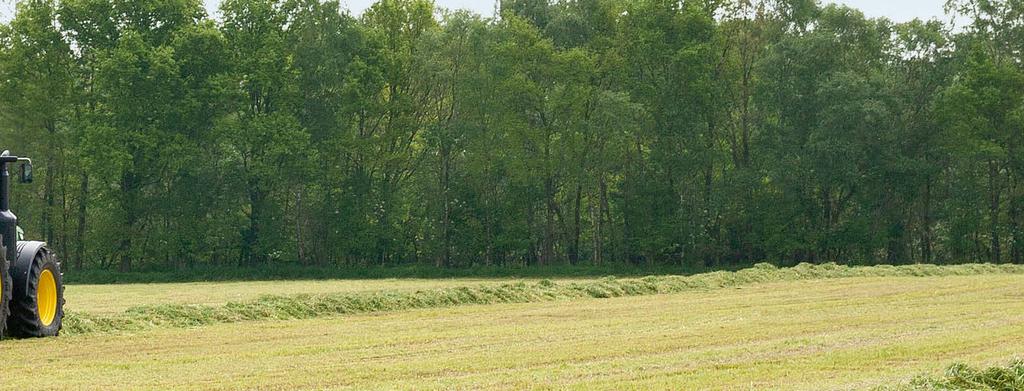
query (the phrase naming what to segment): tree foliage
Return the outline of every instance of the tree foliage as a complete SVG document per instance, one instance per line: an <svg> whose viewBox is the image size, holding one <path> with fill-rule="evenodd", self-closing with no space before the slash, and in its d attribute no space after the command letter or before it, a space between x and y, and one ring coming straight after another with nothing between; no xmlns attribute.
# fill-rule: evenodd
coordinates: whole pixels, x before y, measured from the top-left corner
<svg viewBox="0 0 1024 391"><path fill-rule="evenodd" d="M964 24L956 28L938 20L901 22L868 18L856 9L809 0L502 0L495 18L436 8L430 0L380 0L360 16L352 16L334 0L224 0L218 19L210 18L197 0L24 0L13 19L0 25L0 138L10 150L37 158L42 183L16 188L16 207L29 236L48 240L77 268L162 269L235 264L260 267L283 263L348 266L423 264L440 267L617 263L719 267L763 261L877 263L1024 262L1024 6L1019 0L950 0L946 8Z"/></svg>

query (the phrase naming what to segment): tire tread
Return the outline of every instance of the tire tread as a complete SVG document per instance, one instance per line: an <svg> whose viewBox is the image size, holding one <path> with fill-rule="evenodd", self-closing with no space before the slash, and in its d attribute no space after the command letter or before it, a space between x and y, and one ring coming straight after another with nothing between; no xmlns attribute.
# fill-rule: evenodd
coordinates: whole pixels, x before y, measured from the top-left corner
<svg viewBox="0 0 1024 391"><path fill-rule="evenodd" d="M64 289L59 261L48 249L42 248L33 259L28 277L29 279L27 289L23 296L12 300L10 306L10 314L6 323L12 336L25 338L57 336L61 328L64 315ZM39 319L37 303L37 289L39 282L39 277L43 269L49 263L54 263L53 273L57 283L57 311L53 323L49 326L43 326Z"/></svg>

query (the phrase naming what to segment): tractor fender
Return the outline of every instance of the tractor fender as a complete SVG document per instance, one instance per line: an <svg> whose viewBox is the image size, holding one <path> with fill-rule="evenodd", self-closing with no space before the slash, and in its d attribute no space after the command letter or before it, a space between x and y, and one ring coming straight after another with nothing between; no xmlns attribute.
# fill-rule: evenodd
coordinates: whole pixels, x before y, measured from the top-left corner
<svg viewBox="0 0 1024 391"><path fill-rule="evenodd" d="M39 241L19 241L17 244L17 258L11 262L10 266L11 276L14 283L13 289L14 297L22 297L27 290L29 281L28 274L31 270L32 265L37 254L42 251L50 251L45 247L47 243Z"/></svg>

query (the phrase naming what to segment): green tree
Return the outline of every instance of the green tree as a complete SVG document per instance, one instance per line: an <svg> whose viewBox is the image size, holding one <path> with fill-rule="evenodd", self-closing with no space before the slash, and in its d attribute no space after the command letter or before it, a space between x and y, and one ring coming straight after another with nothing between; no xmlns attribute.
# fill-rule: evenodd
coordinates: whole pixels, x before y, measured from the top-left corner
<svg viewBox="0 0 1024 391"><path fill-rule="evenodd" d="M300 171L305 161L302 157L316 159L306 153L309 136L294 114L299 104L299 95L296 70L286 48L286 27L288 16L284 9L284 3L276 0L227 0L221 6L224 21L222 30L231 50L231 75L239 87L234 94L237 106L231 115L227 116L217 125L222 129L232 171L237 174L238 183L233 185L240 189L242 210L247 221L241 235L240 263L250 265L265 262L280 255L285 249L285 241L273 227L280 225L285 221L277 196L288 193L288 188L302 177L295 174Z"/></svg>
<svg viewBox="0 0 1024 391"><path fill-rule="evenodd" d="M32 207L24 216L38 216L38 232L46 242L66 244L69 238L62 237L58 240L57 235L66 231L58 230L58 224L67 224L67 219L62 217L65 205L57 205L59 199L66 199L66 189L57 187L64 178L67 162L74 156L67 143L73 136L68 123L74 97L74 60L71 47L57 27L56 4L50 1L34 0L18 4L17 16L8 27L0 30L1 41L5 48L0 56L0 115L11 128L16 130L6 144L18 146L16 153L41 156L43 177L42 204L39 208ZM67 246L59 248L66 253Z"/></svg>
<svg viewBox="0 0 1024 391"><path fill-rule="evenodd" d="M367 201L372 211L373 258L380 264L387 264L398 256L407 256L415 252L402 244L413 243L416 233L408 230L412 227L405 190L411 177L416 173L425 156L423 134L428 123L428 111L435 86L417 83L413 73L416 68L418 42L424 34L437 28L432 2L423 0L382 0L370 7L362 17L371 38L380 50L372 67L370 85L362 88L373 88L357 117L357 134L354 149L358 154L354 176L368 180L371 197Z"/></svg>

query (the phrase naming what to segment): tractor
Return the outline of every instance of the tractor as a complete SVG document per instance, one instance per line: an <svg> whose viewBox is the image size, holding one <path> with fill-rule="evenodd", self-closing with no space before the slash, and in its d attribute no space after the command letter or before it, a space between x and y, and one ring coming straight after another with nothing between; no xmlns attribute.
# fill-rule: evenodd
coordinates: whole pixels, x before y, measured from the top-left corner
<svg viewBox="0 0 1024 391"><path fill-rule="evenodd" d="M21 164L20 181L29 184L32 180L32 164L31 159L11 155L9 151L4 151L0 156L0 294L0 339L7 336L24 338L57 336L62 326L64 304L62 274L56 254L41 241L20 241L17 218L10 210L10 179L8 164Z"/></svg>

